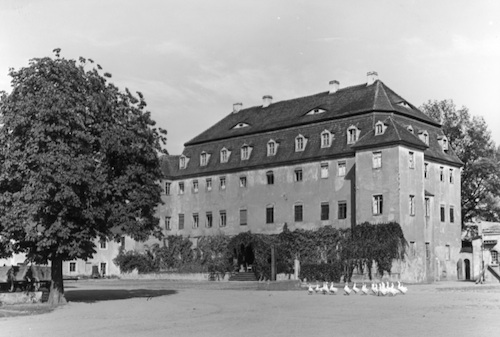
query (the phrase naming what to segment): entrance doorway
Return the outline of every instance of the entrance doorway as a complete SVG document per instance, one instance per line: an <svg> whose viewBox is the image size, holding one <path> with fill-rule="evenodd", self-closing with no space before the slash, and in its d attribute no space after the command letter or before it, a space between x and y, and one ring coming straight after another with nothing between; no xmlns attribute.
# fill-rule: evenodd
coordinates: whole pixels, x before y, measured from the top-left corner
<svg viewBox="0 0 500 337"><path fill-rule="evenodd" d="M464 261L465 269L465 280L469 280L471 279L470 276L470 261L469 259L465 259Z"/></svg>
<svg viewBox="0 0 500 337"><path fill-rule="evenodd" d="M254 262L255 258L252 244L248 244L248 245L241 244L240 247L239 251L237 255L238 259L238 266L240 267L240 271L245 271L249 270Z"/></svg>

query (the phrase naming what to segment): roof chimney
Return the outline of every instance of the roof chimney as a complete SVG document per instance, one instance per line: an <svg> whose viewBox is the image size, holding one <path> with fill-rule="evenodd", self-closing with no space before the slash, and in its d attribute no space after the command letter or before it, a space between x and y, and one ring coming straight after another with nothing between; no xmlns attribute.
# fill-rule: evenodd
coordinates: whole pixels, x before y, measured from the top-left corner
<svg viewBox="0 0 500 337"><path fill-rule="evenodd" d="M367 85L371 85L372 84L377 80L378 80L378 73L374 71L372 71L367 73Z"/></svg>
<svg viewBox="0 0 500 337"><path fill-rule="evenodd" d="M272 96L268 95L264 95L266 96L263 96L263 105L262 107L264 108L269 106L272 102Z"/></svg>
<svg viewBox="0 0 500 337"><path fill-rule="evenodd" d="M240 102L238 103L234 103L233 106L233 113L237 113L241 110L242 106L242 103Z"/></svg>
<svg viewBox="0 0 500 337"><path fill-rule="evenodd" d="M329 93L331 94L337 92L339 89L339 81L335 80L333 80L329 82Z"/></svg>

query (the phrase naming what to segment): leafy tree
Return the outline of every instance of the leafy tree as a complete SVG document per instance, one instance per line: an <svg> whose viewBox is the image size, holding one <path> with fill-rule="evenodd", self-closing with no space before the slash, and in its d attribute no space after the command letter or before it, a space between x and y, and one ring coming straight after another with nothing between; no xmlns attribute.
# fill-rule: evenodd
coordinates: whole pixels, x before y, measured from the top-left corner
<svg viewBox="0 0 500 337"><path fill-rule="evenodd" d="M452 100L429 101L421 107L422 111L442 124L443 130L456 154L464 164L461 179L462 183L461 190L462 225L476 218L482 218L495 221L500 221L499 215L500 179L499 152L491 138L491 134L486 123L482 117L471 117L468 110L465 106L458 110Z"/></svg>
<svg viewBox="0 0 500 337"><path fill-rule="evenodd" d="M138 92L136 97L127 90L123 93L106 79L112 76L108 73L101 75L100 66L94 67L93 61L80 57L78 61L59 57L60 49L56 49L54 58L47 57L31 59L28 66L19 70L10 69L9 74L12 78L12 90L10 94L3 93L0 102L0 114L3 118L3 125L0 129L0 249L3 255L25 252L30 260L39 263L51 262L52 276L49 303L56 304L65 302L62 269L62 261L89 258L95 253L95 239L117 239L126 233L136 240L145 240L151 235L161 236L158 220L155 216L155 208L161 201L158 180L162 178L158 157L166 140L164 130L155 128L142 94Z"/></svg>

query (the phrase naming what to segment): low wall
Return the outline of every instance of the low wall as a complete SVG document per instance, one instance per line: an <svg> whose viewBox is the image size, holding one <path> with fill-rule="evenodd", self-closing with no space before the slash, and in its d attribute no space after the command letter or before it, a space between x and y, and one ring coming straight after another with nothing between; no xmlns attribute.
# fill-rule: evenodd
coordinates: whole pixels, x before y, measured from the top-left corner
<svg viewBox="0 0 500 337"><path fill-rule="evenodd" d="M119 278L124 279L139 280L137 279L152 280L176 280L199 281L209 281L210 275L209 273L158 273L140 274L136 271L129 273L123 273L119 275ZM219 279L218 281L228 281L229 277L227 273L224 277Z"/></svg>

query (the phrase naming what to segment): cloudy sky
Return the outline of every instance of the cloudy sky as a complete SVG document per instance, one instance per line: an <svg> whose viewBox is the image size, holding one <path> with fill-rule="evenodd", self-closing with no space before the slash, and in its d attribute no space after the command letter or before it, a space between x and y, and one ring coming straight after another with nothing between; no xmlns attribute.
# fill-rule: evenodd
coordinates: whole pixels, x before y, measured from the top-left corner
<svg viewBox="0 0 500 337"><path fill-rule="evenodd" d="M29 58L51 56L54 48L62 48L62 57L71 58L85 57L93 59L114 76L112 81L121 88L142 92L158 125L168 130L168 149L171 154L180 154L185 143L231 112L233 103L242 102L244 107L262 105L262 95L271 95L278 101L326 91L330 80L339 80L342 87L365 83L367 71L376 71L383 82L417 107L430 99L453 99L456 105L468 107L473 115L484 116L496 143L500 145L500 1L424 0L354 0L350 1L330 0L142 0L0 0L0 90L10 91L9 68L27 67Z"/></svg>

